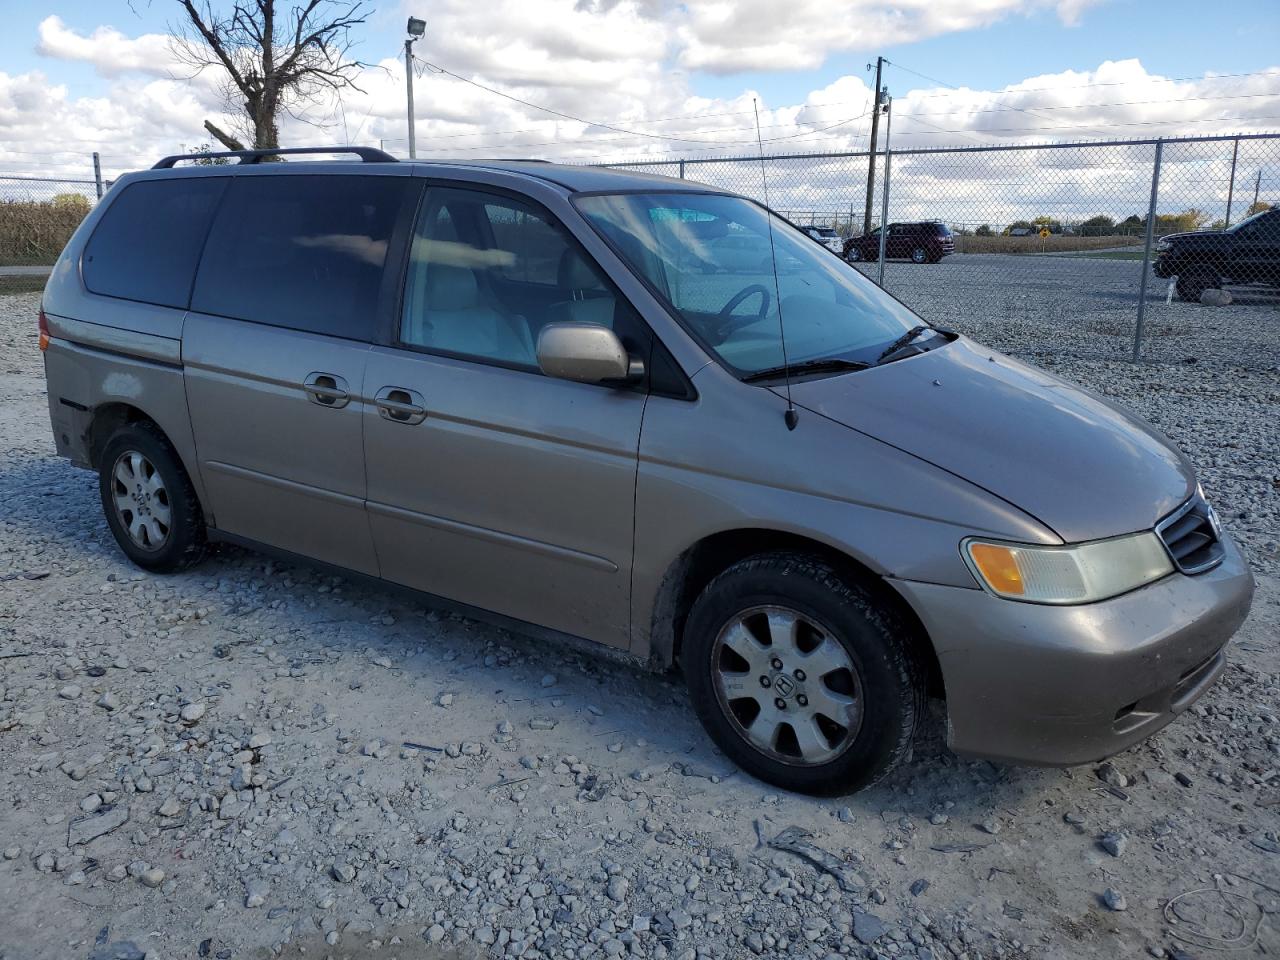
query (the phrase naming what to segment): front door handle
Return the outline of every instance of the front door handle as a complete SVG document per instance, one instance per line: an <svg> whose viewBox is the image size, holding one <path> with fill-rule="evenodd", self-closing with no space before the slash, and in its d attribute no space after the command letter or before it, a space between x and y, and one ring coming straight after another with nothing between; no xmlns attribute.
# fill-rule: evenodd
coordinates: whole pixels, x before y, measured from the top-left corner
<svg viewBox="0 0 1280 960"><path fill-rule="evenodd" d="M333 374L321 372L312 372L305 379L302 386L310 401L319 405L332 408L343 408L350 402L349 386L345 379Z"/></svg>
<svg viewBox="0 0 1280 960"><path fill-rule="evenodd" d="M417 391L395 386L387 386L380 389L375 396L374 401L380 416L389 421L409 425L419 424L425 420L427 413L424 399Z"/></svg>

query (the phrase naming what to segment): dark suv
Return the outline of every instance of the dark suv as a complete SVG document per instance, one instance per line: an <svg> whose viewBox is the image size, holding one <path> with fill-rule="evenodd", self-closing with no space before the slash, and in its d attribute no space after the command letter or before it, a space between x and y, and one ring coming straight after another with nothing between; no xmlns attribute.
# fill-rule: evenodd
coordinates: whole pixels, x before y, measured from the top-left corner
<svg viewBox="0 0 1280 960"><path fill-rule="evenodd" d="M909 259L916 263L936 263L943 257L955 252L954 239L948 227L940 221L890 223L885 241L885 259ZM849 239L844 245L844 258L851 262L862 260L873 261L879 259L880 233L878 228L870 233Z"/></svg>
<svg viewBox="0 0 1280 960"><path fill-rule="evenodd" d="M1161 237L1155 248L1157 254L1152 266L1158 278L1177 277L1176 292L1181 300L1198 301L1204 289L1221 287L1224 283L1265 283L1280 286L1280 209L1274 208L1257 213L1224 230L1173 234Z"/></svg>

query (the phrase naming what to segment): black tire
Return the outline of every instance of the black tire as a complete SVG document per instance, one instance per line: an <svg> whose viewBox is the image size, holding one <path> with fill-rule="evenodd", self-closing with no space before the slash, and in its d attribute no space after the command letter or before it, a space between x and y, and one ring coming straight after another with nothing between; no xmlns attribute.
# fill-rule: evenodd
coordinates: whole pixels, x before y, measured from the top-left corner
<svg viewBox="0 0 1280 960"><path fill-rule="evenodd" d="M919 264L923 264L929 261L929 256L927 250L923 247L917 247L913 249L911 256L912 262Z"/></svg>
<svg viewBox="0 0 1280 960"><path fill-rule="evenodd" d="M844 257L848 263L853 263L858 262L862 259L860 251L856 245L845 248Z"/></svg>
<svg viewBox="0 0 1280 960"><path fill-rule="evenodd" d="M874 784L910 755L915 728L925 706L926 674L902 620L857 582L843 577L821 560L803 555L775 553L748 558L733 565L712 580L693 604L684 630L681 662L695 711L717 747L749 774L785 789L803 793L829 795L851 792ZM828 761L809 764L798 757L791 761L770 756L747 739L735 710L720 699L716 659L725 656L717 639L744 613L761 607L786 608L826 628L825 634L840 645L852 664L860 692L861 716L855 733L847 733L843 751Z"/></svg>
<svg viewBox="0 0 1280 960"><path fill-rule="evenodd" d="M1175 288L1178 298L1184 301L1198 303L1202 292L1207 289L1220 287L1220 283L1216 277L1209 273L1202 271L1196 271L1185 275L1179 274L1176 281Z"/></svg>
<svg viewBox="0 0 1280 960"><path fill-rule="evenodd" d="M104 513L112 533L121 549L136 565L154 573L171 573L181 571L201 561L207 553L206 529L201 508L187 473L165 435L152 422L141 421L123 425L108 439L99 456L99 490ZM158 476L160 484L155 494L155 503L166 508L167 523L160 524L163 536L149 545L137 543L126 524L132 517L118 511L116 504L117 491L124 487L116 473L117 464L137 453L150 468L150 475ZM151 511L152 507L144 505L137 509ZM160 516L158 508L153 515Z"/></svg>

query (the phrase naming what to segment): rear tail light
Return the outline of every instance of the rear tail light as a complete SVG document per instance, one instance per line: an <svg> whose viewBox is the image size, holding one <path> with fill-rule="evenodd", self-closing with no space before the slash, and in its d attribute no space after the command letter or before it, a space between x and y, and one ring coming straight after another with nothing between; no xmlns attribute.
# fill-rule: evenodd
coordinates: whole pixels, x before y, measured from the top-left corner
<svg viewBox="0 0 1280 960"><path fill-rule="evenodd" d="M44 351L49 347L50 339L48 321L43 309L40 309L38 317L39 350Z"/></svg>

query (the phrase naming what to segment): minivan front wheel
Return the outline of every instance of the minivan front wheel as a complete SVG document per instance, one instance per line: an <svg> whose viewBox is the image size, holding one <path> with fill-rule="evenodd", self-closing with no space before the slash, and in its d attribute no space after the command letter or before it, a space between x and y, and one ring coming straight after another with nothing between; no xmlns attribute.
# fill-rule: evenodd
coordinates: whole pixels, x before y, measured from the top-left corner
<svg viewBox="0 0 1280 960"><path fill-rule="evenodd" d="M695 602L685 626L681 661L696 713L719 748L751 775L786 789L817 794L845 793L875 783L909 754L916 724L924 707L924 673L897 618L866 591L819 560L795 554L767 554L740 561L715 578Z"/></svg>
<svg viewBox="0 0 1280 960"><path fill-rule="evenodd" d="M177 572L202 560L206 550L206 530L200 508L189 478L168 441L158 429L146 421L124 425L110 437L99 455L99 489L104 512L117 544L135 564L155 573Z"/></svg>
<svg viewBox="0 0 1280 960"><path fill-rule="evenodd" d="M925 264L929 259L927 251L922 247L917 247L913 249L911 256L912 261L917 264Z"/></svg>

